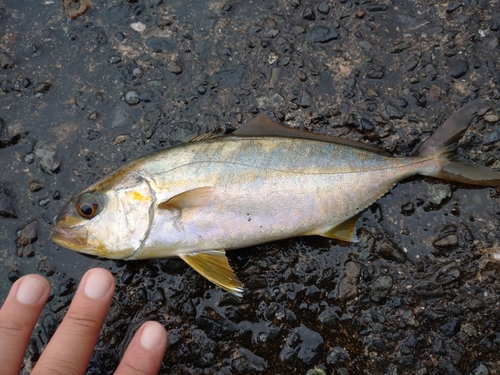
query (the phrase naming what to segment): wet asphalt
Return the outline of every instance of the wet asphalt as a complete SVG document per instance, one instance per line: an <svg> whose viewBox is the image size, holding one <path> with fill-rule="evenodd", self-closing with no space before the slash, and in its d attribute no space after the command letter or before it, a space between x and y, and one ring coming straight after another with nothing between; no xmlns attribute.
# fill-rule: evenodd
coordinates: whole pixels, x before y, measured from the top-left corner
<svg viewBox="0 0 500 375"><path fill-rule="evenodd" d="M317 237L297 238L230 252L229 259L246 290L241 300L217 289L178 259L126 262L92 258L60 248L49 240L51 222L65 202L97 178L142 155L181 143L207 130L229 132L262 113L295 128L363 141L397 156L408 156L458 107L480 97L500 109L500 4L492 1L290 1L95 1L82 15L76 3L0 0L0 300L4 299L12 282L26 273L46 275L52 286L51 296L31 339L22 373L27 373L61 320L85 270L97 266L109 269L118 281L116 295L87 373L111 375L133 333L146 319L159 320L169 331L169 347L162 366L161 374L500 374L500 326L499 227L500 220L499 191L493 188L477 189L415 176L399 184L362 214L357 226L361 243L347 244ZM496 109L473 122L460 143L459 156L500 170L500 125Z"/></svg>

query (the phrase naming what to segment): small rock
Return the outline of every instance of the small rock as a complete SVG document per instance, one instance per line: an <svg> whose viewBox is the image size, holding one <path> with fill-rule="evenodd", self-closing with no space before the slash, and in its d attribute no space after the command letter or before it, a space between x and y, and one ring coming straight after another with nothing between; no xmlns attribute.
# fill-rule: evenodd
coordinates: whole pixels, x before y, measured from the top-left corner
<svg viewBox="0 0 500 375"><path fill-rule="evenodd" d="M338 296L339 300L343 301L351 299L357 296L358 293L357 288L361 271L361 267L358 263L350 261L345 264L345 269L344 274L339 284L338 289Z"/></svg>
<svg viewBox="0 0 500 375"><path fill-rule="evenodd" d="M169 72L176 74L181 74L183 70L182 69L182 68L178 63L174 61L170 61L169 63L168 61L167 67L166 67Z"/></svg>
<svg viewBox="0 0 500 375"><path fill-rule="evenodd" d="M395 261L399 263L403 263L406 261L406 257L402 251L398 247L388 240L383 240L378 246L376 251L379 255L385 259L391 260Z"/></svg>
<svg viewBox="0 0 500 375"><path fill-rule="evenodd" d="M454 60L450 62L448 71L451 77L456 78L460 78L466 74L468 70L468 65L467 61L461 60Z"/></svg>
<svg viewBox="0 0 500 375"><path fill-rule="evenodd" d="M405 42L401 42L399 43L398 43L392 48L391 53L396 54L400 53L405 50L411 47L411 46L409 43Z"/></svg>
<svg viewBox="0 0 500 375"><path fill-rule="evenodd" d="M266 371L267 367L267 362L262 358L256 355L247 349L242 347L238 349L238 353L241 357L234 359L231 364L232 369L238 374L262 373Z"/></svg>
<svg viewBox="0 0 500 375"><path fill-rule="evenodd" d="M40 207L45 207L49 203L51 199L49 198L45 198L40 200L39 201L38 203Z"/></svg>
<svg viewBox="0 0 500 375"><path fill-rule="evenodd" d="M300 6L301 4L300 0L289 0L290 5L291 5L296 8Z"/></svg>
<svg viewBox="0 0 500 375"><path fill-rule="evenodd" d="M355 17L359 19L363 19L365 16L365 12L364 12L361 10L357 10L354 15Z"/></svg>
<svg viewBox="0 0 500 375"><path fill-rule="evenodd" d="M477 329L474 324L470 323L464 323L461 327L461 329L467 336L472 337L477 337L478 335Z"/></svg>
<svg viewBox="0 0 500 375"><path fill-rule="evenodd" d="M350 115L347 120L347 125L351 126L352 127L358 127L359 125L359 123L356 114L354 114L354 113Z"/></svg>
<svg viewBox="0 0 500 375"><path fill-rule="evenodd" d="M36 192L42 190L44 187L43 183L40 182L36 180L33 180L29 181L28 185L31 192Z"/></svg>
<svg viewBox="0 0 500 375"><path fill-rule="evenodd" d="M496 114L488 114L483 117L484 120L489 123L496 123L500 118L500 116Z"/></svg>
<svg viewBox="0 0 500 375"><path fill-rule="evenodd" d="M500 126L496 126L489 134L483 142L484 145L487 145L492 144L500 140Z"/></svg>
<svg viewBox="0 0 500 375"><path fill-rule="evenodd" d="M387 105L386 108L386 112L392 120L393 119L399 119L403 118L404 114L404 112L403 112L397 108L391 105Z"/></svg>
<svg viewBox="0 0 500 375"><path fill-rule="evenodd" d="M327 43L333 40L338 39L338 33L335 29L331 29L327 27L323 26L317 26L312 28L311 28L308 34L308 40L312 43Z"/></svg>
<svg viewBox="0 0 500 375"><path fill-rule="evenodd" d="M143 33L146 29L146 25L144 23L140 22L133 22L135 23L131 23L130 26L132 29L140 33Z"/></svg>
<svg viewBox="0 0 500 375"><path fill-rule="evenodd" d="M399 309L398 312L402 319L405 323L406 324L412 327L418 328L420 324L418 320L417 320L413 311L406 309Z"/></svg>
<svg viewBox="0 0 500 375"><path fill-rule="evenodd" d="M371 69L366 75L367 78L372 79L382 79L384 76L384 72L380 71L381 70Z"/></svg>
<svg viewBox="0 0 500 375"><path fill-rule="evenodd" d="M450 249L455 248L458 246L459 242L457 234L453 233L451 233L443 236L437 239L433 242L433 246L437 248L446 249Z"/></svg>
<svg viewBox="0 0 500 375"><path fill-rule="evenodd" d="M489 375L489 371L487 367L483 364L482 363L474 369L471 373L471 375Z"/></svg>
<svg viewBox="0 0 500 375"><path fill-rule="evenodd" d="M47 174L51 175L59 172L61 161L57 156L55 150L55 146L49 145L44 141L38 141L35 145L33 151L37 159L37 164L41 170Z"/></svg>
<svg viewBox="0 0 500 375"><path fill-rule="evenodd" d="M306 297L314 299L318 299L320 297L321 293L319 288L315 285L311 285L307 287L306 292Z"/></svg>
<svg viewBox="0 0 500 375"><path fill-rule="evenodd" d="M408 71L413 71L417 66L419 62L419 60L415 57L411 57L406 63L404 67L405 70Z"/></svg>
<svg viewBox="0 0 500 375"><path fill-rule="evenodd" d="M330 6L326 3L322 3L318 5L317 9L319 13L326 15L328 14L330 10Z"/></svg>
<svg viewBox="0 0 500 375"><path fill-rule="evenodd" d="M344 362L348 360L350 357L348 353L344 348L340 347L332 347L329 352L327 358L327 362L329 365L336 366L344 364Z"/></svg>
<svg viewBox="0 0 500 375"><path fill-rule="evenodd" d="M3 92L8 93L14 90L14 85L8 80L4 80L2 83L1 88Z"/></svg>
<svg viewBox="0 0 500 375"><path fill-rule="evenodd" d="M311 330L301 323L300 327L293 329L287 338L284 346L279 355L280 360L287 363L292 364L297 360L298 360L308 366L316 365L321 357L324 343L323 339L319 333Z"/></svg>
<svg viewBox="0 0 500 375"><path fill-rule="evenodd" d="M33 220L27 224L19 231L18 232L18 236L16 240L17 247L20 248L25 247L30 244L34 243L38 238L37 231L37 220Z"/></svg>
<svg viewBox="0 0 500 375"><path fill-rule="evenodd" d="M314 21L316 19L315 14L312 8L313 7L307 6L304 10L302 14L302 18L306 20Z"/></svg>
<svg viewBox="0 0 500 375"><path fill-rule="evenodd" d="M132 68L132 76L137 79L139 79L143 76L143 72L141 68L137 67L133 67L135 68Z"/></svg>
<svg viewBox="0 0 500 375"><path fill-rule="evenodd" d="M424 211L437 211L441 209L444 205L448 203L452 196L452 192L450 184L438 183L434 183L432 184L427 184L426 189L425 195L428 197L423 207Z"/></svg>
<svg viewBox="0 0 500 375"><path fill-rule="evenodd" d="M436 354L442 355L446 355L447 353L445 341L442 338L438 336L435 341L434 343L433 352Z"/></svg>
<svg viewBox="0 0 500 375"><path fill-rule="evenodd" d="M175 49L176 45L172 42L169 40L165 38L154 36L147 38L146 41L146 46L150 48L155 52L171 51Z"/></svg>
<svg viewBox="0 0 500 375"><path fill-rule="evenodd" d="M373 282L369 286L369 291L370 289L369 295L371 299L375 302L381 302L385 301L387 297L388 297L393 285L393 278L389 275L383 275L379 277Z"/></svg>
<svg viewBox="0 0 500 375"><path fill-rule="evenodd" d="M306 108L311 107L313 103L313 100L311 96L308 92L308 91L304 89L302 92L301 100L300 103L301 107Z"/></svg>
<svg viewBox="0 0 500 375"><path fill-rule="evenodd" d="M9 272L8 276L8 280L13 283L18 280L21 276L18 270L17 269L13 269Z"/></svg>
<svg viewBox="0 0 500 375"><path fill-rule="evenodd" d="M21 137L21 132L22 134L20 123L16 122L11 123L7 126L0 117L0 148L2 148L13 145L17 144Z"/></svg>
<svg viewBox="0 0 500 375"><path fill-rule="evenodd" d="M475 312L481 310L484 306L485 305L484 302L476 298L475 298L470 301L469 300L468 306L467 304L469 310Z"/></svg>
<svg viewBox="0 0 500 375"><path fill-rule="evenodd" d="M445 324L441 327L441 331L444 335L448 337L452 337L456 335L460 330L461 326L461 324L459 320L454 320Z"/></svg>
<svg viewBox="0 0 500 375"><path fill-rule="evenodd" d="M117 64L121 62L122 60L121 56L119 55L112 55L114 56L110 56L108 60L111 64Z"/></svg>
<svg viewBox="0 0 500 375"><path fill-rule="evenodd" d="M451 4L446 8L446 13L450 14L451 13L458 9L460 7L464 5L460 2L456 2Z"/></svg>
<svg viewBox="0 0 500 375"><path fill-rule="evenodd" d="M92 113L91 111L87 117L88 119L93 121L97 120L99 116L98 112L94 111L92 111Z"/></svg>
<svg viewBox="0 0 500 375"><path fill-rule="evenodd" d="M47 93L51 87L52 85L49 83L43 82L35 85L32 90L32 94L34 95Z"/></svg>
<svg viewBox="0 0 500 375"><path fill-rule="evenodd" d="M204 95L206 92L206 87L202 85L201 85L197 87L197 93L201 95Z"/></svg>
<svg viewBox="0 0 500 375"><path fill-rule="evenodd" d="M29 152L24 156L23 160L26 164L30 164L34 162L35 160L35 154L33 152Z"/></svg>
<svg viewBox="0 0 500 375"><path fill-rule="evenodd" d="M4 52L0 52L0 66L4 69L12 68L12 67L14 63L12 59L8 54Z"/></svg>
<svg viewBox="0 0 500 375"><path fill-rule="evenodd" d="M17 218L17 216L14 204L15 199L14 195L12 191L9 187L9 183L0 184L0 216L7 218Z"/></svg>
<svg viewBox="0 0 500 375"><path fill-rule="evenodd" d="M386 5L370 5L366 7L366 10L369 12L383 12L388 10L388 6Z"/></svg>
<svg viewBox="0 0 500 375"><path fill-rule="evenodd" d="M495 49L499 46L500 42L500 38L498 36L494 35L488 35L484 40L485 45L490 49L494 50Z"/></svg>
<svg viewBox="0 0 500 375"><path fill-rule="evenodd" d="M375 127L373 123L369 120L365 118L361 118L360 124L361 126L361 130L364 132L373 132L375 129Z"/></svg>
<svg viewBox="0 0 500 375"><path fill-rule="evenodd" d="M265 277L260 275L252 275L245 283L245 284L248 288L253 290L260 289L267 287L267 281Z"/></svg>
<svg viewBox="0 0 500 375"><path fill-rule="evenodd" d="M135 105L139 103L140 101L138 92L131 90L133 91L128 91L124 96L124 100L127 104L131 105Z"/></svg>
<svg viewBox="0 0 500 375"><path fill-rule="evenodd" d="M367 52L369 52L373 50L373 45L367 41L365 40L361 41L360 40L359 45L360 47Z"/></svg>
<svg viewBox="0 0 500 375"><path fill-rule="evenodd" d="M270 30L266 33L267 37L271 38L275 38L279 33L279 30L277 29L272 29Z"/></svg>
<svg viewBox="0 0 500 375"><path fill-rule="evenodd" d="M203 367L207 367L213 364L215 360L215 355L217 352L218 345L215 341L207 337L204 331L197 329L190 329L190 337L186 337L186 341L189 342L191 355L194 359L193 363L199 364Z"/></svg>
<svg viewBox="0 0 500 375"><path fill-rule="evenodd" d="M305 82L307 80L307 76L302 70L298 70L296 73L296 77L300 80L298 81Z"/></svg>
<svg viewBox="0 0 500 375"><path fill-rule="evenodd" d="M318 367L314 367L313 369L309 369L306 373L306 375L327 375L325 371L322 368Z"/></svg>
<svg viewBox="0 0 500 375"><path fill-rule="evenodd" d="M321 323L333 328L338 326L340 322L340 317L342 313L341 309L337 307L331 307L329 306L320 314L318 318Z"/></svg>
<svg viewBox="0 0 500 375"><path fill-rule="evenodd" d="M216 82L222 85L230 87L237 87L241 82L243 75L246 70L246 66L242 64L237 64L235 65L231 65L224 69L216 72L212 75L212 79Z"/></svg>

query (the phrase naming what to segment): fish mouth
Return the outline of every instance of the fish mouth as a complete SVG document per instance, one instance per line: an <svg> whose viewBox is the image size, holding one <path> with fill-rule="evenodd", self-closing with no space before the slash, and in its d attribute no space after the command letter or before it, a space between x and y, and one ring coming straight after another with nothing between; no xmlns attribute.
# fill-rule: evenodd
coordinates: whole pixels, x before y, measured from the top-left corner
<svg viewBox="0 0 500 375"><path fill-rule="evenodd" d="M87 243L87 239L88 233L86 228L80 226L72 227L62 227L57 225L52 227L51 239L55 243L71 250L89 253L89 248Z"/></svg>

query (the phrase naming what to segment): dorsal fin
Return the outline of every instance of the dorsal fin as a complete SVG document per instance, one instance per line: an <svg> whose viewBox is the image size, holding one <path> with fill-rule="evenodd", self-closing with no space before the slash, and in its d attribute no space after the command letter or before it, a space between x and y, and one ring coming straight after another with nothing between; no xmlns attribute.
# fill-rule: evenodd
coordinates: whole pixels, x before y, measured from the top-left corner
<svg viewBox="0 0 500 375"><path fill-rule="evenodd" d="M359 142L333 136L313 133L287 127L275 122L265 115L261 115L242 125L242 126L232 133L232 135L242 137L271 136L304 139L315 140L324 142L335 143L357 148L369 151L388 156L390 155L379 148Z"/></svg>

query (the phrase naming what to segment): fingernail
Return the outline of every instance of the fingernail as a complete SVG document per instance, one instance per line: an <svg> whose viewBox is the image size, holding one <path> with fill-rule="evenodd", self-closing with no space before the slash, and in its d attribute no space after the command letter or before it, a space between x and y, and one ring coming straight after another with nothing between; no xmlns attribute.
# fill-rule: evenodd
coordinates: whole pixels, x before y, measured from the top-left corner
<svg viewBox="0 0 500 375"><path fill-rule="evenodd" d="M28 305L38 302L45 292L46 290L46 284L41 280L37 278L28 276L22 279L21 283L17 291L16 296L17 300L21 303Z"/></svg>
<svg viewBox="0 0 500 375"><path fill-rule="evenodd" d="M145 326L142 331L140 337L140 342L143 347L148 350L153 350L157 348L160 344L162 340L164 335L163 330L159 324L159 323L150 322L145 324Z"/></svg>
<svg viewBox="0 0 500 375"><path fill-rule="evenodd" d="M92 298L97 299L104 297L112 286L112 281L108 275L104 270L95 269L90 271L86 278L84 287L84 291L86 295Z"/></svg>

